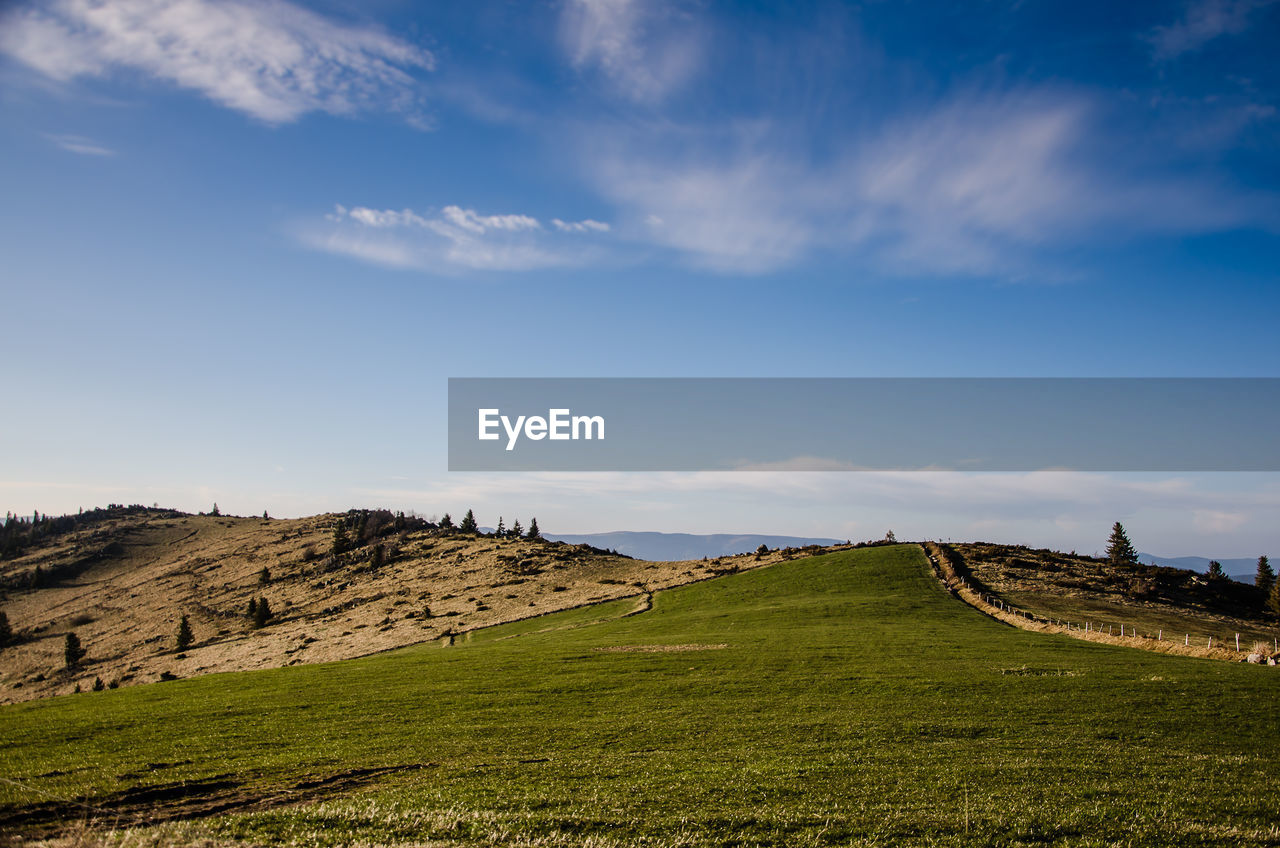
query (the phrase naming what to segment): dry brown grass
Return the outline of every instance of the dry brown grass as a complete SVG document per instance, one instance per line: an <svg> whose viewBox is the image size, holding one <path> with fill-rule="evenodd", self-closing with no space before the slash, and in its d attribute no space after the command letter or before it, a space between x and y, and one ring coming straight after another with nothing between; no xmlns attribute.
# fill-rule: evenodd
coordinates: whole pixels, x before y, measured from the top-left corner
<svg viewBox="0 0 1280 848"><path fill-rule="evenodd" d="M0 703L91 689L95 678L126 685L157 681L166 673L177 677L345 659L466 633L482 627L633 595L642 606L652 591L780 561L786 554L744 555L717 560L662 563L640 561L567 544L423 531L387 535L375 541L397 551L381 568L371 568L370 546L337 563L329 558L335 515L283 520L229 517L129 515L60 537L56 543L0 564L0 576L20 577L42 563L45 569L102 547L107 540L120 542L124 552L96 563L77 577L43 589L11 590L0 604L23 641L0 651ZM89 653L75 672L62 669L64 634L74 629ZM267 596L276 617L269 626L256 631L246 613L249 598ZM197 642L182 653L173 650L179 615L187 613ZM260 586L259 575L264 565L270 569L271 582Z"/></svg>
<svg viewBox="0 0 1280 848"><path fill-rule="evenodd" d="M1234 650L1234 643L1229 647L1210 647L1206 644L1185 644L1185 640L1152 638L1148 635L1120 635L1077 625L1054 623L1016 609L1010 610L988 600L989 596L961 582L960 576L943 547L933 542L925 542L923 547L943 585L957 597L990 617L1025 630L1036 632L1061 634L1092 642L1138 648L1155 652L1238 662L1245 659L1246 652ZM1273 649L1272 644L1257 642L1263 648L1262 653L1270 655ZM1248 643L1242 641L1242 647Z"/></svg>

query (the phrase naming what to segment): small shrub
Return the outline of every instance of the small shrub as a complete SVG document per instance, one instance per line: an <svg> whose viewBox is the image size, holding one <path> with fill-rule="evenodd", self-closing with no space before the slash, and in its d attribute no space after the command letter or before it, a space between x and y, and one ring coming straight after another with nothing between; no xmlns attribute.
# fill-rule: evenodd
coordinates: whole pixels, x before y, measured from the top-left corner
<svg viewBox="0 0 1280 848"><path fill-rule="evenodd" d="M94 684L93 682L92 690L96 692L103 691L106 687L104 683L100 677L95 677Z"/></svg>

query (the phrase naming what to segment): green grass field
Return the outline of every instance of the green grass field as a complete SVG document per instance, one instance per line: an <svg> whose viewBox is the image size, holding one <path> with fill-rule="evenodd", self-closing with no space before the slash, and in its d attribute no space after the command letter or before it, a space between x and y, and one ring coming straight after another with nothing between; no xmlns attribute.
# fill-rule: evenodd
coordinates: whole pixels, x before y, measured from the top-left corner
<svg viewBox="0 0 1280 848"><path fill-rule="evenodd" d="M0 814L64 797L107 809L148 787L205 786L267 807L164 824L143 833L141 840L311 844L612 845L1280 845L1280 675L1277 669L1161 655L1016 630L993 621L943 593L915 545L844 552L796 561L656 594L650 611L630 616L634 599L496 628L449 647L421 646L343 663L224 675L12 705L0 709L0 774L22 786L0 782ZM344 772L421 765L379 775L328 799L271 807ZM598 650L610 646L725 645L677 652Z"/></svg>

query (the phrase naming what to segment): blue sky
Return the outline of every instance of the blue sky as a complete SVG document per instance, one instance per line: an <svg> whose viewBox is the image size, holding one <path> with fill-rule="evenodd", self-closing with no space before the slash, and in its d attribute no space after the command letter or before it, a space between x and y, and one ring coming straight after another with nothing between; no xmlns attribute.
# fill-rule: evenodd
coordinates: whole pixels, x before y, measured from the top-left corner
<svg viewBox="0 0 1280 848"><path fill-rule="evenodd" d="M449 475L445 470L445 380L451 376L1277 376L1280 366L1274 319L1280 314L1280 73L1274 60L1280 4L1250 0L1194 0L1190 3L772 4L592 1L442 4L59 0L5 5L0 26L0 239L7 376L0 496L7 510L62 512L114 500L289 515L376 504L433 514L474 507L483 521L536 514L548 530L756 531L866 538L884 534L996 539L1092 550L1120 518L1144 551L1226 557L1276 552L1280 483L1276 475L927 475L923 474ZM1213 419L1249 410L1191 410L1212 439Z"/></svg>

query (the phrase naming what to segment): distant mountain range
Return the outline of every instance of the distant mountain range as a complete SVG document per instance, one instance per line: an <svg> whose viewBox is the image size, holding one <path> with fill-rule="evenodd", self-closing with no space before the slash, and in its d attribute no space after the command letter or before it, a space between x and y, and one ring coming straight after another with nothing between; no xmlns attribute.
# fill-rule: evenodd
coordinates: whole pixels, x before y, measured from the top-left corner
<svg viewBox="0 0 1280 848"><path fill-rule="evenodd" d="M547 539L574 544L588 544L598 548L611 549L638 559L657 561L691 560L753 552L763 543L772 549L779 548L837 544L846 541L834 539L750 534L716 534L702 535L675 533L618 531L605 533L557 535L544 534Z"/></svg>
<svg viewBox="0 0 1280 848"><path fill-rule="evenodd" d="M1189 556L1177 557L1163 557L1145 553L1139 553L1139 562L1149 565L1158 565L1191 570L1203 573L1207 571L1211 558ZM1227 574L1234 580L1252 584L1256 576L1257 558L1228 558L1218 560Z"/></svg>

